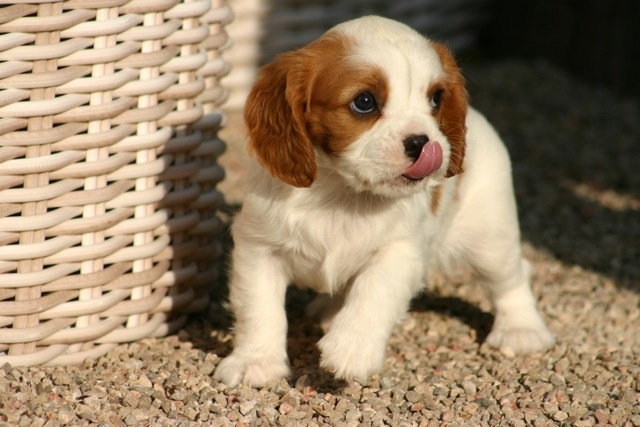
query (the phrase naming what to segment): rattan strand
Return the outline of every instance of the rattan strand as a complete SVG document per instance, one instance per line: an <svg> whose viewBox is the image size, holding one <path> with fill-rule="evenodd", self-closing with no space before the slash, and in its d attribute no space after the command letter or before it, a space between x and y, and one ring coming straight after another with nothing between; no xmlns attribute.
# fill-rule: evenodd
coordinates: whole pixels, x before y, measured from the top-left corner
<svg viewBox="0 0 640 427"><path fill-rule="evenodd" d="M74 0L58 2L13 1L0 11L0 365L72 364L99 357L118 344L173 332L184 323L186 314L208 306L207 287L215 284L214 258L220 251L217 239L223 227L215 212L224 200L215 187L225 174L216 161L225 147L216 135L224 119L218 109L228 95L219 80L230 70L221 54L230 44L224 28L232 20L229 6L223 0Z"/></svg>

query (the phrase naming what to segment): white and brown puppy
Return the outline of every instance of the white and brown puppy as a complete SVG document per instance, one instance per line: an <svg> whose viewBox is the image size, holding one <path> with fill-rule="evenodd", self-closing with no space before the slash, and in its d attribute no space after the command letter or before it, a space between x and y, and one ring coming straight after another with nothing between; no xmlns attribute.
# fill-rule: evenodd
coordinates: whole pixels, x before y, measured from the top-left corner
<svg viewBox="0 0 640 427"><path fill-rule="evenodd" d="M404 24L372 15L340 24L306 47L279 56L275 62L263 67L247 102L245 113L250 149L258 163L251 166L249 193L231 231L235 242L230 279L230 303L235 319L235 349L218 367L214 377L230 385L244 383L259 386L290 374L286 346L287 324L284 305L286 287L292 283L332 296L342 303L324 337L320 340L321 366L335 373L337 377L363 380L383 367L386 345L394 325L406 311L412 297L422 290L428 274L466 265L478 273L495 307L495 322L486 342L508 354L541 351L554 342L538 311L529 285L530 266L521 256L519 229L508 155L496 132L478 112L467 107L467 95L461 73L447 47L424 38Z"/></svg>

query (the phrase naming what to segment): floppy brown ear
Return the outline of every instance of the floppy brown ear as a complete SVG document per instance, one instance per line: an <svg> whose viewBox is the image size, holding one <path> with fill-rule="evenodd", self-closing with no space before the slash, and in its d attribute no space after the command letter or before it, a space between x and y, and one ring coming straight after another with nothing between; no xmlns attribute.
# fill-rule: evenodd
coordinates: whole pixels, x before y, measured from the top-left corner
<svg viewBox="0 0 640 427"><path fill-rule="evenodd" d="M443 82L445 90L440 111L440 122L443 133L445 134L451 146L451 154L446 176L447 178L463 172L463 166L466 144L466 116L468 108L468 96L463 76L450 50L445 45L435 42L430 43L439 56L445 72L446 77Z"/></svg>
<svg viewBox="0 0 640 427"><path fill-rule="evenodd" d="M304 73L296 72L297 61L296 52L280 55L276 61L263 67L260 72L258 79L249 95L245 106L244 117L249 136L249 148L256 156L259 162L274 176L286 183L298 187L310 187L317 177L315 153L306 128L304 114L307 89Z"/></svg>

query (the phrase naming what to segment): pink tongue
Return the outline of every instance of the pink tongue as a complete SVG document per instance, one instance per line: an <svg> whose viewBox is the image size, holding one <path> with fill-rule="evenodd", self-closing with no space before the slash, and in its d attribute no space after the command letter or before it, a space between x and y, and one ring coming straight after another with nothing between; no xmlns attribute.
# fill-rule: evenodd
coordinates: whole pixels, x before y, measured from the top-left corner
<svg viewBox="0 0 640 427"><path fill-rule="evenodd" d="M408 178L416 180L421 179L429 175L439 168L442 164L443 158L443 154L442 149L439 143L435 141L429 142L422 148L420 155L413 165L406 169L403 175Z"/></svg>

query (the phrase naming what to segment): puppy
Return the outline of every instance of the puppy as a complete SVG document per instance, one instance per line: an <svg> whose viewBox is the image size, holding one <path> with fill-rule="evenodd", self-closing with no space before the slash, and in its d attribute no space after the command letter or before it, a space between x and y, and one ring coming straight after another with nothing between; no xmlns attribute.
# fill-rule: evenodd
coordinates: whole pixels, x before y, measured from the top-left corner
<svg viewBox="0 0 640 427"><path fill-rule="evenodd" d="M395 323L405 313L413 296L422 290L428 274L468 265L476 273L486 289L495 309L495 322L486 342L508 354L544 351L554 340L537 310L529 283L530 266L521 256L519 229L508 155L496 132L479 112L469 108L463 79L451 53L441 44L428 40L401 23L372 15L340 24L303 49L280 55L274 63L264 66L246 104L245 117L254 164L250 166L249 192L231 230L235 241L230 278L230 306L235 316L235 349L218 366L214 377L229 385L244 383L258 387L290 375L286 345L287 323L284 307L285 291L291 283L331 296L341 304L319 345L322 366L340 378L362 380L383 368L386 345Z"/></svg>

